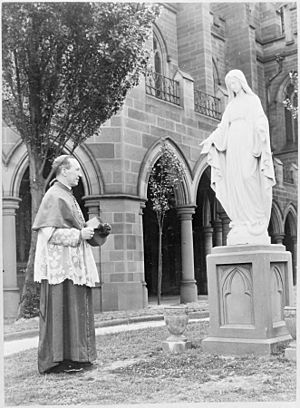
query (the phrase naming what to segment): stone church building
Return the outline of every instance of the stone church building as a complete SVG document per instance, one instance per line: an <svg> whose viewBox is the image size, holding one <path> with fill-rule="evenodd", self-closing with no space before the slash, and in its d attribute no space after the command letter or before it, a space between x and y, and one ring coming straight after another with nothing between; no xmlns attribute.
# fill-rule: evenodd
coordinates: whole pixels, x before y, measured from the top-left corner
<svg viewBox="0 0 300 408"><path fill-rule="evenodd" d="M297 71L297 30L296 3L261 2L253 3L164 3L161 15L153 27L153 34L147 45L152 51L151 68L135 89L131 90L121 111L104 125L101 132L76 149L75 155L82 167L84 175L76 194L87 218L97 215L112 225L112 233L102 248L93 249L99 271L101 283L94 290L94 304L97 311L134 309L147 306L149 296L157 296L157 279L158 231L155 215L148 199L148 182L151 169L159 158L161 139L165 140L178 157L185 169L185 178L175 192L174 207L167 213L163 236L163 272L162 295L180 295L182 302L196 301L197 294L207 294L206 256L213 246L225 245L230 221L210 188L210 172L199 145L218 125L227 99L224 77L230 69L239 69L243 71L251 88L260 98L269 120L272 149L277 183L273 190L273 204L269 230L272 243L283 243L293 256L293 283L296 284L297 210L297 157L298 123L284 106L283 101L287 96L296 103L295 89L288 72ZM25 147L17 133L4 125L2 163L3 267L4 313L8 318L16 315L29 249L31 226L28 158Z"/></svg>

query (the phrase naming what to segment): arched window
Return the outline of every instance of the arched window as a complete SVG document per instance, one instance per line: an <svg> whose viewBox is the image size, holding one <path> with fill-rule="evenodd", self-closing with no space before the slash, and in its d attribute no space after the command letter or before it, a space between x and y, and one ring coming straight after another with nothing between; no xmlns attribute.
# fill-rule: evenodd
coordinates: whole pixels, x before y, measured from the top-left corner
<svg viewBox="0 0 300 408"><path fill-rule="evenodd" d="M153 44L154 62L154 68L155 72L160 73L158 74L163 74L162 63L162 54L161 49L159 45L159 43L154 33L153 38Z"/></svg>
<svg viewBox="0 0 300 408"><path fill-rule="evenodd" d="M166 44L164 39L160 31L156 25L154 25L153 30L153 67L155 72L162 75L168 76L169 72L168 71L168 54Z"/></svg>
<svg viewBox="0 0 300 408"><path fill-rule="evenodd" d="M288 109L285 106L285 117L286 139L286 143L289 144L296 144L298 140L298 122L297 118L293 118L292 112ZM285 93L285 99L289 99L294 107L298 106L297 92L295 92L295 88L294 84L290 83L289 83L286 88Z"/></svg>
<svg viewBox="0 0 300 408"><path fill-rule="evenodd" d="M154 89L151 94L153 94L157 97L163 99L164 91L164 77L168 75L167 58L167 51L165 42L160 31L155 25L153 28L153 60L152 64L154 73L153 72Z"/></svg>
<svg viewBox="0 0 300 408"><path fill-rule="evenodd" d="M214 91L214 95L215 97L219 88L219 85L221 85L221 81L220 80L218 71L216 63L214 59L213 60L213 75Z"/></svg>

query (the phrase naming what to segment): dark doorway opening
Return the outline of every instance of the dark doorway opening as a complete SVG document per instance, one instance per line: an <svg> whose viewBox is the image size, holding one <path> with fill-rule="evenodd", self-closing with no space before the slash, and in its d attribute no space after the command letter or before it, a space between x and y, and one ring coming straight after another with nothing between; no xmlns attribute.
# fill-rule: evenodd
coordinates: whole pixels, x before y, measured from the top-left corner
<svg viewBox="0 0 300 408"><path fill-rule="evenodd" d="M179 295L180 291L181 273L181 256L180 233L180 224L177 215L176 209L172 207L166 214L163 229L163 253L162 296L168 296ZM158 227L155 213L152 208L151 201L147 200L143 213L143 226L144 248L144 258L145 278L149 296L157 296L158 253Z"/></svg>

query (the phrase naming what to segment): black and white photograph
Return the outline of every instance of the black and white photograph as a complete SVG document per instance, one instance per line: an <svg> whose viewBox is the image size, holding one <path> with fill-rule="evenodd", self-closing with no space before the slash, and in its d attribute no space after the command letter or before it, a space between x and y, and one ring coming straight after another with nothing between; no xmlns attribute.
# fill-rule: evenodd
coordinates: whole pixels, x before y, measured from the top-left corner
<svg viewBox="0 0 300 408"><path fill-rule="evenodd" d="M0 407L27 407L180 408L295 408L300 402L300 375L297 361L298 247L298 10L297 1L162 1L59 1L1 1L2 136L1 141L2 165L1 173L0 326L3 333L0 350Z"/></svg>

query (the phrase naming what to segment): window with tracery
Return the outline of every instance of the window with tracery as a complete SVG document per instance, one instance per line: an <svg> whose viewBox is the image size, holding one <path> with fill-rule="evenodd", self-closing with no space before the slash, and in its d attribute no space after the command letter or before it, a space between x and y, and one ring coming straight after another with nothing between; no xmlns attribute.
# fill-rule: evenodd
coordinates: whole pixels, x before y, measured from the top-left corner
<svg viewBox="0 0 300 408"><path fill-rule="evenodd" d="M155 34L153 34L153 44L154 62L154 68L155 72L160 73L158 74L163 74L162 63L162 53L161 48Z"/></svg>
<svg viewBox="0 0 300 408"><path fill-rule="evenodd" d="M293 144L297 143L298 139L298 121L297 117L293 117L292 111L286 107L285 108L285 120L286 136L286 140L287 144ZM289 83L287 87L286 86L285 99L286 99L290 100L292 104L296 109L298 106L298 101L297 92L294 85L295 84Z"/></svg>

